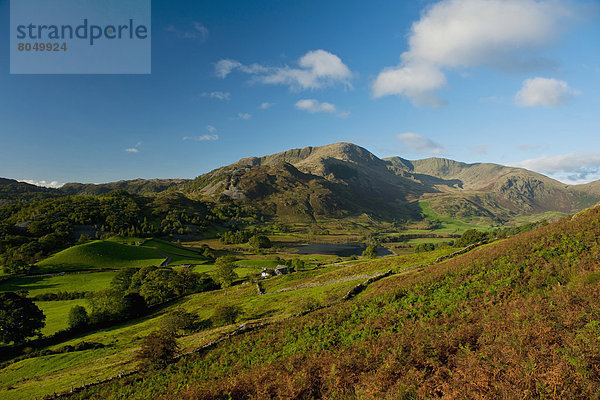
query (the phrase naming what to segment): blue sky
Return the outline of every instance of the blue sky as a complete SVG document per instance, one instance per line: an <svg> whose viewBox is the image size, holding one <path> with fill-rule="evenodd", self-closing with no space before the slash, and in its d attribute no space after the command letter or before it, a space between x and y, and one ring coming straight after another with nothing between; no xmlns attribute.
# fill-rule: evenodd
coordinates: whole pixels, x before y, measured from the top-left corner
<svg viewBox="0 0 600 400"><path fill-rule="evenodd" d="M8 27L0 39L2 59L0 66L0 176L36 182L102 182L138 178L191 178L244 157L269 154L293 148L347 141L361 145L381 157L396 155L411 159L440 156L467 162L490 162L523 166L570 183L600 179L600 36L599 3L586 1L480 0L407 1L176 1L152 1L152 73L148 75L10 75ZM0 15L6 28L9 20L9 0L0 0Z"/></svg>

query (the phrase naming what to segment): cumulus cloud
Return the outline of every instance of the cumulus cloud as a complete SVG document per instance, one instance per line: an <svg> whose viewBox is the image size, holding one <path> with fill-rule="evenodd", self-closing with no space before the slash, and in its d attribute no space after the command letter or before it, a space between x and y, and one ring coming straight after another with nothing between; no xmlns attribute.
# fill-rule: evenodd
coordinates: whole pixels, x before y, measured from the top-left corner
<svg viewBox="0 0 600 400"><path fill-rule="evenodd" d="M243 120L247 120L251 118L251 114L247 113L243 113L241 112L239 113L238 114L238 118Z"/></svg>
<svg viewBox="0 0 600 400"><path fill-rule="evenodd" d="M208 130L206 131L213 133L217 131L217 130L214 126L210 125L207 125L206 129Z"/></svg>
<svg viewBox="0 0 600 400"><path fill-rule="evenodd" d="M525 160L512 165L550 175L564 182L573 184L580 183L585 183L600 178L600 152L573 152L554 156L543 156L536 158Z"/></svg>
<svg viewBox="0 0 600 400"><path fill-rule="evenodd" d="M270 108L275 105L275 103L265 102L263 102L260 106L259 108L263 110L269 109Z"/></svg>
<svg viewBox="0 0 600 400"><path fill-rule="evenodd" d="M253 76L252 81L267 84L277 84L286 85L295 90L316 89L337 84L342 84L351 87L350 82L353 74L338 56L321 49L308 52L298 60L299 68L287 66L281 67L269 67L258 64L245 65L236 60L226 59L220 60L215 66L215 72L218 77L225 78L236 69L240 71Z"/></svg>
<svg viewBox="0 0 600 400"><path fill-rule="evenodd" d="M52 188L58 188L62 186L64 184L57 182L59 181L33 180L26 179L24 180L19 180L19 182L22 182L27 183L33 185Z"/></svg>
<svg viewBox="0 0 600 400"><path fill-rule="evenodd" d="M350 113L346 111L340 110L333 104L326 102L320 102L314 99L302 99L295 104L295 108L309 113L329 113L334 114L341 118L348 117Z"/></svg>
<svg viewBox="0 0 600 400"><path fill-rule="evenodd" d="M373 83L372 88L374 98L390 95L405 96L418 105L438 106L444 103L438 98L436 91L445 86L447 81L444 70L450 68L466 68L480 66L490 66L496 68L512 68L525 65L531 67L539 64L539 60L534 58L535 51L553 42L559 32L562 22L574 16L560 0L537 1L533 0L442 0L426 9L419 20L413 24L409 36L409 49L401 55L401 61L399 65L382 70Z"/></svg>
<svg viewBox="0 0 600 400"><path fill-rule="evenodd" d="M409 64L399 67L386 68L379 74L373 85L373 93L376 98L391 95L400 95L405 96L411 99L415 105L426 105L432 107L438 107L445 104L434 91L442 87L446 84L446 77L437 67L423 63L419 65L413 65Z"/></svg>
<svg viewBox="0 0 600 400"><path fill-rule="evenodd" d="M200 96L214 98L220 100L226 100L226 101L230 100L231 96L230 92L215 91L211 92L203 92Z"/></svg>
<svg viewBox="0 0 600 400"><path fill-rule="evenodd" d="M572 97L581 93L570 88L567 82L559 80L548 78L535 77L524 81L520 90L515 96L515 102L518 106L525 107L535 107L539 106L550 107L556 107L564 104Z"/></svg>
<svg viewBox="0 0 600 400"><path fill-rule="evenodd" d="M186 136L181 139L185 141L191 140L196 141L215 141L219 139L219 135L214 135L204 134L206 135L196 136Z"/></svg>
<svg viewBox="0 0 600 400"><path fill-rule="evenodd" d="M403 133L397 135L397 137L402 143L404 147L410 151L413 151L418 153L425 154L441 155L445 153L445 148L439 144L420 134L411 132Z"/></svg>
<svg viewBox="0 0 600 400"><path fill-rule="evenodd" d="M208 29L200 22L194 21L191 27L184 29L177 28L173 25L168 25L166 29L168 33L169 32L176 34L178 37L186 39L200 39L201 41L205 41L208 39L209 33Z"/></svg>

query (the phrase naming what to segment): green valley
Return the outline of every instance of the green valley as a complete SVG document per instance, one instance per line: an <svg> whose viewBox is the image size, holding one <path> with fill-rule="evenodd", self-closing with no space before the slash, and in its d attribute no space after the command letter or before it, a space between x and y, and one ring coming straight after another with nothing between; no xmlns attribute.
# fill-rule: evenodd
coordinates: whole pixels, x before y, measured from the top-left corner
<svg viewBox="0 0 600 400"><path fill-rule="evenodd" d="M577 305L563 303L568 296L589 296L594 276L596 208L580 211L600 200L594 186L570 187L526 170L489 164L466 164L444 159L406 160L401 158L379 159L361 147L342 143L241 160L191 180L122 181L104 185L69 184L63 189L38 190L10 182L3 193L17 193L0 208L0 262L4 273L0 278L0 293L13 301L29 302L45 316L43 328L26 332L27 341L4 341L0 376L0 398L25 399L63 394L69 398L209 399L240 398L431 398L463 387L495 398L523 383L496 386L489 384L489 362L509 376L521 374L531 360L543 366L548 355L520 342L515 362L498 356L517 351L515 340L539 328L559 336L555 322L535 323L535 310L544 298L564 306L545 319L551 322L582 311ZM579 336L561 335L574 349L543 343L561 356L560 373L578 376L577 393L590 393L595 387L578 368L594 368L586 349L592 343L595 309L587 302L589 317L571 323ZM178 348L177 359L167 359L159 369L147 370L148 360L140 359L140 348L161 335ZM547 369L536 376L535 399L545 396L558 385L544 379ZM483 378L476 386L465 385L462 377L474 372ZM499 327L497 315L514 315L510 326Z"/></svg>

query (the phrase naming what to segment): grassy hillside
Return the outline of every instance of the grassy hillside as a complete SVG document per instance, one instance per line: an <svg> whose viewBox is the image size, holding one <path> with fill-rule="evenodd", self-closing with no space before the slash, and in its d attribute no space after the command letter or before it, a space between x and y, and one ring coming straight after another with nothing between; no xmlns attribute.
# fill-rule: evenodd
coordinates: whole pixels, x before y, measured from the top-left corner
<svg viewBox="0 0 600 400"><path fill-rule="evenodd" d="M284 320L257 331L233 338L204 353L186 358L162 372L150 374L143 379L127 379L88 390L75 398L189 399L304 398L382 399L411 398L503 398L508 399L597 398L600 391L600 305L597 300L600 295L600 208L594 208L535 231L484 247L444 263L415 272L397 274L372 284L353 301L341 303L300 318Z"/></svg>
<svg viewBox="0 0 600 400"><path fill-rule="evenodd" d="M198 321L205 321L210 318L217 305L233 305L241 307L242 313L235 325L207 327L179 338L179 342L184 352L191 351L232 330L242 323L272 323L290 318L295 314L306 310L307 305L329 306L340 301L350 288L365 280L364 276L386 271L393 268L398 270L431 261L442 254L446 254L453 249L446 249L424 254L396 257L369 262L349 262L329 265L295 274L275 277L263 282L267 295L258 296L255 285L237 284L226 291L220 290L192 295L167 306L146 317L83 335L49 347L55 350L67 345L73 346L83 342L103 343L104 348L37 357L16 362L0 370L0 398L10 398L14 400L42 397L46 394L68 390L72 387L135 370L134 353L142 338L161 325L170 311L179 308L198 314ZM54 317L57 313L52 313L53 317L49 321L55 328L65 321ZM62 302L46 302L58 304L47 309L51 311L60 307ZM248 265L250 260L241 260Z"/></svg>
<svg viewBox="0 0 600 400"><path fill-rule="evenodd" d="M205 262L206 258L196 251L165 241L157 239L147 239L124 237L116 237L106 240L101 240L74 246L58 253L38 263L37 272L53 272L98 269L117 269L127 267L140 267L150 265L160 265L168 259L168 264L172 265L188 263L192 264Z"/></svg>
<svg viewBox="0 0 600 400"><path fill-rule="evenodd" d="M38 271L41 272L78 270L81 269L113 269L127 267L139 267L149 265L159 265L166 259L161 254L149 247L125 245L110 241L100 240L71 247L56 254L38 263Z"/></svg>
<svg viewBox="0 0 600 400"><path fill-rule="evenodd" d="M116 273L115 271L101 271L103 272L81 273L65 274L59 275L19 278L6 281L0 283L0 292L8 291L27 290L32 297L38 295L51 292L96 291L108 287L112 279Z"/></svg>
<svg viewBox="0 0 600 400"><path fill-rule="evenodd" d="M142 247L153 249L163 255L169 256L169 264L172 265L190 263L188 264L202 263L207 260L198 252L192 249L182 247L176 244L158 239L151 239L143 242Z"/></svg>

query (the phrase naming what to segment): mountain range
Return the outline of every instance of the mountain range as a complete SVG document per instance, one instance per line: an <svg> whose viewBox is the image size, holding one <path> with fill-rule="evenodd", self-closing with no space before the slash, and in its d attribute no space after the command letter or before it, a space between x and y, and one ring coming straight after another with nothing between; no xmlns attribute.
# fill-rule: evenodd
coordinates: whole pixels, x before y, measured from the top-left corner
<svg viewBox="0 0 600 400"><path fill-rule="evenodd" d="M380 159L362 147L349 143L336 143L330 145L290 150L266 156L244 158L233 164L216 169L192 180L180 179L140 179L102 184L69 183L58 189L48 189L6 179L0 180L0 202L19 201L64 195L97 195L120 189L131 193L148 195L164 192L180 192L193 199L207 199L217 202L233 202L251 206L264 214L278 218L281 222L312 221L329 218L342 218L365 213L385 220L418 219L421 213L421 203L426 202L439 215L463 220L482 219L492 223L505 223L513 217L555 211L568 213L579 211L600 202L600 181L582 185L567 185L545 176L525 169L488 163L469 164L442 158L430 158L413 161L398 157Z"/></svg>

